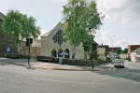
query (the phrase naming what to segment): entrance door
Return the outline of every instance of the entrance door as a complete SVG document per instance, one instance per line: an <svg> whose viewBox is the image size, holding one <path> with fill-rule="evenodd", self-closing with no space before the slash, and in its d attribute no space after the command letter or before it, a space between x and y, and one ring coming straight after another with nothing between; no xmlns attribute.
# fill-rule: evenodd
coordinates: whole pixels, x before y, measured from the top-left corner
<svg viewBox="0 0 140 93"><path fill-rule="evenodd" d="M52 53L52 57L57 57L57 53L55 49L53 49L51 55Z"/></svg>

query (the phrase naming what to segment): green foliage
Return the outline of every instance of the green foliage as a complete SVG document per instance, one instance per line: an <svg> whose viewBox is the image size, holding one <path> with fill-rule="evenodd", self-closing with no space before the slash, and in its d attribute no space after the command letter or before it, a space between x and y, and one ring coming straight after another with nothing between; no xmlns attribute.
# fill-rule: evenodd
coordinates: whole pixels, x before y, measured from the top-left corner
<svg viewBox="0 0 140 93"><path fill-rule="evenodd" d="M91 3L90 1L87 13L88 17L87 15L88 18L87 19L88 23L87 21L88 25L88 27L94 29L98 29L101 24L102 24L101 20L101 16L103 19L103 15L102 17L101 14L98 13L96 3L95 2L91 0Z"/></svg>
<svg viewBox="0 0 140 93"><path fill-rule="evenodd" d="M85 43L89 38L88 39L89 35L89 32L93 30L89 30L89 28L91 29L95 29L100 28L98 27L102 24L101 21L100 15L97 10L95 1L91 1L87 3L85 0L69 0L67 4L64 7L63 13L64 15L64 38L69 41L72 45L77 46L82 43L84 42Z"/></svg>
<svg viewBox="0 0 140 93"><path fill-rule="evenodd" d="M19 12L20 11L15 11L11 10L5 17L3 21L2 27L4 31L8 33L13 35L16 39L16 43L19 43L19 37L21 36L23 38L27 38L31 36L34 38L37 38L40 33L40 28L38 27L36 27L35 22L36 20L32 17L27 17L27 15L25 15Z"/></svg>
<svg viewBox="0 0 140 93"><path fill-rule="evenodd" d="M96 42L93 42L92 45L92 47L90 55L90 59L93 60L94 59L95 60L99 59L98 58L97 48L98 46Z"/></svg>
<svg viewBox="0 0 140 93"><path fill-rule="evenodd" d="M10 11L7 15L6 17L5 15L5 17L2 24L3 31L7 32L8 33L13 35L14 37L15 35L16 41L17 43L18 41L18 37L22 31L22 27L20 17L21 19L21 14L17 11Z"/></svg>
<svg viewBox="0 0 140 93"><path fill-rule="evenodd" d="M126 53L124 54L128 53L128 48L125 48L123 51L123 53Z"/></svg>
<svg viewBox="0 0 140 93"><path fill-rule="evenodd" d="M118 55L122 54L123 52L123 50L119 49L115 51Z"/></svg>
<svg viewBox="0 0 140 93"><path fill-rule="evenodd" d="M37 38L40 33L40 28L35 26L35 22L36 20L32 17L28 17L25 15L23 15L22 18L22 27L23 25L21 36L24 38L29 38L27 37L33 36L33 38Z"/></svg>
<svg viewBox="0 0 140 93"><path fill-rule="evenodd" d="M121 50L123 49L119 49L115 51L117 54L127 54L128 53L128 49L126 47L125 49Z"/></svg>
<svg viewBox="0 0 140 93"><path fill-rule="evenodd" d="M83 42L84 51L87 51L88 52L92 50L92 44L94 43L93 38L92 34L91 36L90 34L86 41Z"/></svg>

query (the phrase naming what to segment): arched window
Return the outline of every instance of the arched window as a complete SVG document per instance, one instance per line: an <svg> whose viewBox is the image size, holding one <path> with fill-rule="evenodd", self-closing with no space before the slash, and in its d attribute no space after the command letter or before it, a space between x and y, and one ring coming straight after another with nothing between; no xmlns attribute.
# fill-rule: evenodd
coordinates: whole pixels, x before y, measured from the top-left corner
<svg viewBox="0 0 140 93"><path fill-rule="evenodd" d="M64 50L60 49L58 51L58 57L63 57L63 51Z"/></svg>
<svg viewBox="0 0 140 93"><path fill-rule="evenodd" d="M64 42L63 37L63 32L60 28L60 31L59 29L53 37L54 42L59 44L61 46L63 43Z"/></svg>
<svg viewBox="0 0 140 93"><path fill-rule="evenodd" d="M66 58L70 58L70 54L69 49L66 49L64 53L65 57Z"/></svg>

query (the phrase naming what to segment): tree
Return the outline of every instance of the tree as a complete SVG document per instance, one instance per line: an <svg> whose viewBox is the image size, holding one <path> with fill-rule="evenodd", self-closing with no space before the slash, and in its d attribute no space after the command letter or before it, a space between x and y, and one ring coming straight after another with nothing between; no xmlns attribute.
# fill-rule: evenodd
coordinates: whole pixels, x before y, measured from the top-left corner
<svg viewBox="0 0 140 93"><path fill-rule="evenodd" d="M83 45L85 53L85 59L87 59L87 55L89 54L89 59L91 60L95 59L93 60L97 60L98 56L97 52L97 48L98 44L92 39L95 38L91 35L90 34L86 42L83 43Z"/></svg>
<svg viewBox="0 0 140 93"><path fill-rule="evenodd" d="M91 35L89 35L89 36L85 42L83 42L83 46L85 53L84 51L85 57L86 61L87 60L87 56L92 49L93 47L92 46L94 42L93 40L93 36Z"/></svg>
<svg viewBox="0 0 140 93"><path fill-rule="evenodd" d="M35 23L35 19L32 17L26 17L28 16L21 13L18 11L10 10L12 11L9 11L7 15L5 17L2 24L3 31L13 35L16 39L16 41L15 39L16 43L20 43L19 37L21 36L23 39L25 38L29 38L27 37L32 36L34 38L38 37L40 33L39 29L40 28L36 26Z"/></svg>
<svg viewBox="0 0 140 93"><path fill-rule="evenodd" d="M123 50L121 49L117 49L115 52L119 55L123 53Z"/></svg>
<svg viewBox="0 0 140 93"><path fill-rule="evenodd" d="M86 43L88 40L89 35L91 31L95 31L95 29L98 29L101 24L102 24L100 15L97 10L95 1L86 2L86 0L69 0L67 4L64 7L63 13L64 15L64 38L70 42L73 46L74 50L75 51L76 46L78 46L83 43ZM75 53L74 51L73 55L74 57ZM91 29L93 30L88 30Z"/></svg>
<svg viewBox="0 0 140 93"><path fill-rule="evenodd" d="M22 33L21 34L22 38L28 38L32 36L33 38L37 38L40 34L40 28L35 25L36 20L31 16L32 17L27 17L26 15L22 15L21 19L22 21L21 26L22 24Z"/></svg>
<svg viewBox="0 0 140 93"><path fill-rule="evenodd" d="M21 13L18 11L10 10L12 11L9 11L7 15L5 17L2 24L3 31L12 35L13 35L14 39L15 39L15 43L19 45L17 46L19 46L23 48L24 56L25 54L25 46L20 42L24 41L22 40L28 38L32 36L33 38L37 38L40 34L40 28L36 26L35 22L36 20L32 17L26 17L28 16ZM19 47L18 48L19 50Z"/></svg>
<svg viewBox="0 0 140 93"><path fill-rule="evenodd" d="M9 34L12 34L16 40L15 40L17 44L19 41L19 36L22 31L22 29L21 20L20 20L22 15L17 11L10 11L7 15L6 17L5 15L5 17L2 24L3 31Z"/></svg>
<svg viewBox="0 0 140 93"><path fill-rule="evenodd" d="M125 48L123 51L124 54L127 54L128 52L128 48Z"/></svg>
<svg viewBox="0 0 140 93"><path fill-rule="evenodd" d="M97 60L98 59L98 55L97 50L98 44L95 42L93 42L92 45L92 47L90 55L90 60Z"/></svg>

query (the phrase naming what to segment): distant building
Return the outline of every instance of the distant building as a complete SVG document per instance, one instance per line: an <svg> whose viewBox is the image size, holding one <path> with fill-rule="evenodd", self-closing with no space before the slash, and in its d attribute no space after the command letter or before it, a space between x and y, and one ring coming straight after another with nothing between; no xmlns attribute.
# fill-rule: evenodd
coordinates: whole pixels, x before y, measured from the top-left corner
<svg viewBox="0 0 140 93"><path fill-rule="evenodd" d="M131 61L134 62L140 62L140 48L137 49L132 52L130 58L131 56Z"/></svg>
<svg viewBox="0 0 140 93"><path fill-rule="evenodd" d="M136 62L140 62L140 45L129 45L128 48L128 57L129 57L131 61Z"/></svg>
<svg viewBox="0 0 140 93"><path fill-rule="evenodd" d="M139 48L140 48L140 45L129 45L128 48L128 54L130 58L131 53L135 50Z"/></svg>
<svg viewBox="0 0 140 93"><path fill-rule="evenodd" d="M122 53L124 54L120 54L119 57L122 59L128 59L128 54L126 53Z"/></svg>
<svg viewBox="0 0 140 93"><path fill-rule="evenodd" d="M116 52L117 50L121 50L121 47L111 47L109 48L110 52Z"/></svg>
<svg viewBox="0 0 140 93"><path fill-rule="evenodd" d="M97 57L100 59L104 61L108 60L107 59L107 55L109 52L109 46L107 45L99 45L97 49L97 52L99 56Z"/></svg>

